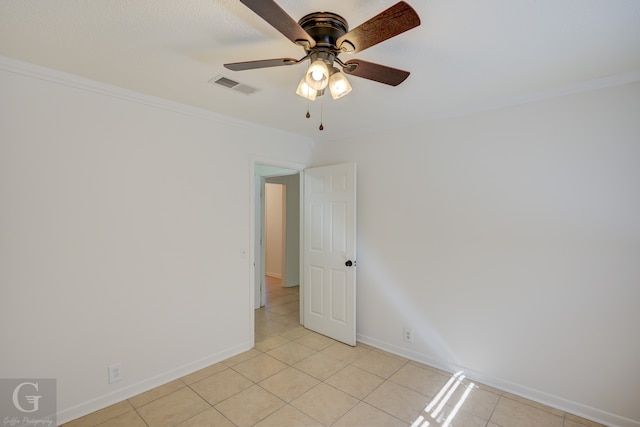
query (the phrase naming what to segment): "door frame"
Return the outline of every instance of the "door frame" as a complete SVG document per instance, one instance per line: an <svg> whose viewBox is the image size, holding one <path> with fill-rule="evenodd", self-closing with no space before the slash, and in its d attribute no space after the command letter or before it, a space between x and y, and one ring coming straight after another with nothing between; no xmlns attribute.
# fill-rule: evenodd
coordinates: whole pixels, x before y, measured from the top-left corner
<svg viewBox="0 0 640 427"><path fill-rule="evenodd" d="M255 179L256 165L261 165L292 170L299 174L300 180L300 214L303 215L303 208L304 170L307 166L301 163L257 157L252 157L250 161L250 207L249 211L250 215L249 228L249 287L250 327L250 342L255 346L255 304L256 270L256 224L256 192ZM300 322L303 323L303 296L304 288L303 278L301 274L299 287L300 297ZM302 242L304 221L301 219L299 232L301 241L300 250L300 264L301 272L303 265ZM263 209L261 209L263 215L264 214Z"/></svg>

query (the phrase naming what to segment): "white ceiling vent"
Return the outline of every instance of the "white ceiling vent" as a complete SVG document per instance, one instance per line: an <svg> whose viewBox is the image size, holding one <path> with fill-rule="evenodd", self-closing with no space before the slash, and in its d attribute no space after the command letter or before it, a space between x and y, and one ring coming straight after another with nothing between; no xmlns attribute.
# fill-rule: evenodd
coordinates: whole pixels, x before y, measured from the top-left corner
<svg viewBox="0 0 640 427"><path fill-rule="evenodd" d="M228 78L221 75L219 75L208 81L211 83L219 85L239 92L248 95L250 95L258 91L259 89L249 86Z"/></svg>

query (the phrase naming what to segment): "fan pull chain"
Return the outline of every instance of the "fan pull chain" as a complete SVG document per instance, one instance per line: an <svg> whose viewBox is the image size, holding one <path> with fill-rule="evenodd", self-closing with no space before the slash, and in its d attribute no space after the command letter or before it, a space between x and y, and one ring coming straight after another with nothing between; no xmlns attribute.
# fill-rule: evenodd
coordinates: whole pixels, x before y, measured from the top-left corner
<svg viewBox="0 0 640 427"><path fill-rule="evenodd" d="M310 93L310 89L308 85L307 87L307 111L305 116L308 120L311 116L309 111L310 101L310 97L309 99Z"/></svg>
<svg viewBox="0 0 640 427"><path fill-rule="evenodd" d="M321 132L324 128L323 123L322 125L323 113L323 102L321 98L320 103L320 124L319 129Z"/></svg>

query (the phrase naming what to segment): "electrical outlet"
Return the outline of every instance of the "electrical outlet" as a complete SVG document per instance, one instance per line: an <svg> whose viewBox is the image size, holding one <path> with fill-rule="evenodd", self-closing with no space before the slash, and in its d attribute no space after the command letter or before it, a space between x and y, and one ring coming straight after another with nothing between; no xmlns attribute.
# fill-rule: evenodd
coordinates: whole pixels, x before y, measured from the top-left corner
<svg viewBox="0 0 640 427"><path fill-rule="evenodd" d="M403 339L404 341L409 343L413 343L413 333L412 329L408 328L404 328L403 331Z"/></svg>
<svg viewBox="0 0 640 427"><path fill-rule="evenodd" d="M118 363L116 364L110 365L108 368L108 372L109 384L114 383L122 380L123 378L123 373L122 364Z"/></svg>

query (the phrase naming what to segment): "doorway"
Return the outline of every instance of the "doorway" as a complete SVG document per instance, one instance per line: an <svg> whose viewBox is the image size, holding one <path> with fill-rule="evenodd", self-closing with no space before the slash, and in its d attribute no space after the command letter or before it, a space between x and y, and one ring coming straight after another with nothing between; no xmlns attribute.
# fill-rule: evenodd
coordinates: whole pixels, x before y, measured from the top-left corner
<svg viewBox="0 0 640 427"><path fill-rule="evenodd" d="M278 314L266 309L259 316L254 312L262 309L262 301L266 300L266 283L264 259L264 215L266 179L281 179L290 175L297 175L291 180L300 187L289 194L299 197L292 205L304 230L299 226L292 232L298 245L304 233L304 251L297 250L291 252L304 259L304 269L299 261L288 264L299 267L297 274L289 275L298 281L298 313L295 327L302 325L309 329L352 346L356 344L356 180L356 163L337 164L303 169L289 169L289 173L282 173L282 168L255 164L251 165L254 175L254 189L252 193L253 217L251 233L253 239L250 253L254 256L254 273L252 277L251 296L257 302L251 314L253 321L252 336L254 343L261 338L256 328L262 315L268 320ZM290 315L285 324L276 327L292 328ZM259 174L263 166L272 173ZM304 192L304 205L300 202ZM305 220L301 220L303 210Z"/></svg>
<svg viewBox="0 0 640 427"><path fill-rule="evenodd" d="M271 336L299 327L301 323L300 312L300 204L300 170L255 164L254 170L255 182L255 263L254 290L255 294L254 341L259 342Z"/></svg>

